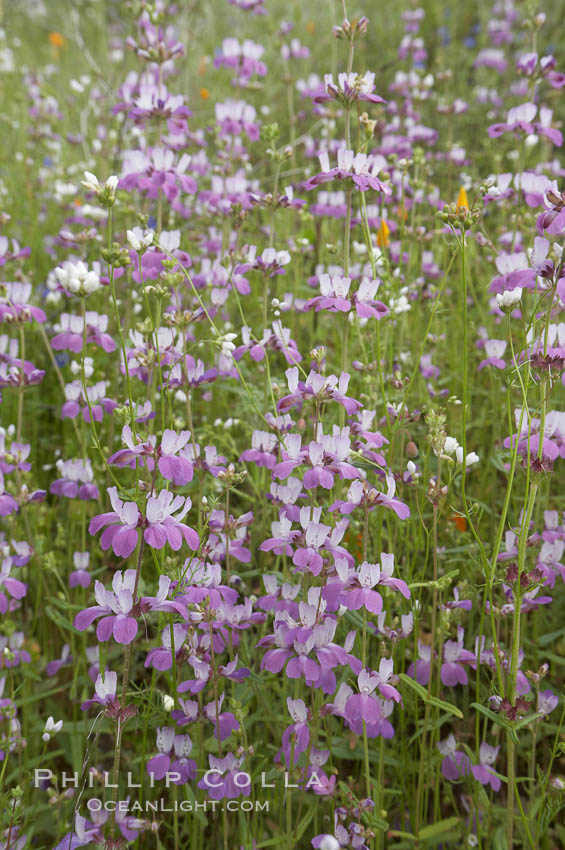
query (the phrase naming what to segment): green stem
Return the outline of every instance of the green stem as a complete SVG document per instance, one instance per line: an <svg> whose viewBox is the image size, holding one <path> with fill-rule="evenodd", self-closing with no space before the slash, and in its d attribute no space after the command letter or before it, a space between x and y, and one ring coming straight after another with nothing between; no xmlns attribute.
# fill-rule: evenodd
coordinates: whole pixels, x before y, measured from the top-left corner
<svg viewBox="0 0 565 850"><path fill-rule="evenodd" d="M110 290L116 322L117 322L118 332L124 365L130 409L130 420L133 433L135 433L135 416L128 363L125 342L117 301L114 277L114 267L112 263L109 263L109 274ZM109 210L108 231L108 250L112 251L112 209Z"/></svg>

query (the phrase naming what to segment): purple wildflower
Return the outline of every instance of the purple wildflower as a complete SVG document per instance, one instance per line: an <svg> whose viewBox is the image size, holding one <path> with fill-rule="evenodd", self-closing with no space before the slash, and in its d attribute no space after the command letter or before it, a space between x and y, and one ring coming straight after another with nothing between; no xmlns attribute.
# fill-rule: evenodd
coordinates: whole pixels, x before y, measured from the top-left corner
<svg viewBox="0 0 565 850"><path fill-rule="evenodd" d="M485 742L482 742L479 750L479 764L472 764L471 771L475 779L483 785L490 785L494 792L499 790L501 786L501 781L493 769L492 766L496 760L500 747L492 747Z"/></svg>

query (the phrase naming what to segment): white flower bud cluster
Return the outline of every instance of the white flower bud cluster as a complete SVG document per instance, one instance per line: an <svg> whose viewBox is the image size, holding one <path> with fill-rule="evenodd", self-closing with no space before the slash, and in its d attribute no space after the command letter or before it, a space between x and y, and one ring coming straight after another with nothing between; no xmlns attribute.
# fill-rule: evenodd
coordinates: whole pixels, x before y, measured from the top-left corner
<svg viewBox="0 0 565 850"><path fill-rule="evenodd" d="M447 455L453 455L454 453L458 464L463 464L463 448L454 437L447 436L443 448L443 453ZM480 458L474 451L466 455L465 467L469 467L479 462Z"/></svg>
<svg viewBox="0 0 565 850"><path fill-rule="evenodd" d="M163 707L165 712L170 713L174 707L175 703L174 698L167 694L164 694L162 698L163 700Z"/></svg>
<svg viewBox="0 0 565 850"><path fill-rule="evenodd" d="M84 297L91 294L101 287L99 275L94 271L89 269L84 262L80 261L75 263L69 261L62 267L55 267L55 274L58 281L61 285L70 292Z"/></svg>
<svg viewBox="0 0 565 850"><path fill-rule="evenodd" d="M55 722L53 717L49 716L46 722L42 736L42 740L47 743L50 739L56 735L62 728L63 724L62 720Z"/></svg>
<svg viewBox="0 0 565 850"><path fill-rule="evenodd" d="M233 333L228 333L218 336L215 342L220 348L223 355L231 358L236 347L233 341L237 338L237 334Z"/></svg>
<svg viewBox="0 0 565 850"><path fill-rule="evenodd" d="M500 294L496 294L496 300L499 307L503 312L511 312L521 301L523 288L518 287L511 290L507 290Z"/></svg>
<svg viewBox="0 0 565 850"><path fill-rule="evenodd" d="M85 356L84 359L84 372L86 378L90 378L94 373L94 361L92 357ZM70 368L73 375L78 376L82 374L82 369L83 367L81 362L72 360L70 363Z"/></svg>
<svg viewBox="0 0 565 850"><path fill-rule="evenodd" d="M129 245L136 251L143 254L153 243L155 235L153 230L148 229L144 231L137 227L132 230L127 230L126 234Z"/></svg>
<svg viewBox="0 0 565 850"><path fill-rule="evenodd" d="M114 205L116 190L120 179L115 175L112 175L107 178L104 184L101 184L96 175L88 171L84 171L84 180L80 183L86 190L95 193L99 201L108 207Z"/></svg>

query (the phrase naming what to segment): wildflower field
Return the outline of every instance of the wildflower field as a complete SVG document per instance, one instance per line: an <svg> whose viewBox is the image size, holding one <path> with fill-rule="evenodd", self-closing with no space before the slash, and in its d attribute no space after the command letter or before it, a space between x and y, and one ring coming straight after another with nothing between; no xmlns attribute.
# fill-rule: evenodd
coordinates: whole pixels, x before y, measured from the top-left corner
<svg viewBox="0 0 565 850"><path fill-rule="evenodd" d="M362 0L5 0L0 3L0 519L0 850L151 847L157 850L426 850L430 848L561 850L565 847L565 378L565 166L562 161L565 77L564 0L403 0L394 4Z"/></svg>

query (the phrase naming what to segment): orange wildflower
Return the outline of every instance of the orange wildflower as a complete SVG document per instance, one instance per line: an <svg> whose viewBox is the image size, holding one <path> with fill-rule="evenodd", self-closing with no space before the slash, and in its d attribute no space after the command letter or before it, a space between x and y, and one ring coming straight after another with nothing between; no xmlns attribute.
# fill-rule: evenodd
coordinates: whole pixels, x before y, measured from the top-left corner
<svg viewBox="0 0 565 850"><path fill-rule="evenodd" d="M390 243L390 230L389 226L383 217L377 231L377 235L376 239L378 247L387 247Z"/></svg>
<svg viewBox="0 0 565 850"><path fill-rule="evenodd" d="M463 532L467 531L467 521L465 516L454 514L451 518L459 532Z"/></svg>
<svg viewBox="0 0 565 850"><path fill-rule="evenodd" d="M48 34L48 38L49 42L53 47L58 49L64 46L65 42L64 36L60 32L53 31Z"/></svg>
<svg viewBox="0 0 565 850"><path fill-rule="evenodd" d="M200 89L200 95L201 99L206 100L209 98L209 91L208 89L204 87Z"/></svg>
<svg viewBox="0 0 565 850"><path fill-rule="evenodd" d="M469 206L467 193L464 187L462 186L459 191L456 207L457 211L463 208L469 210Z"/></svg>

